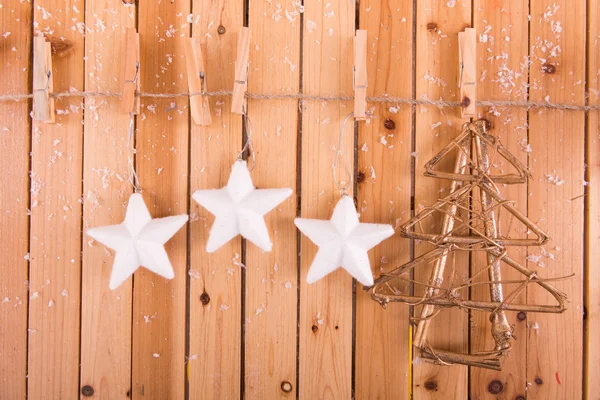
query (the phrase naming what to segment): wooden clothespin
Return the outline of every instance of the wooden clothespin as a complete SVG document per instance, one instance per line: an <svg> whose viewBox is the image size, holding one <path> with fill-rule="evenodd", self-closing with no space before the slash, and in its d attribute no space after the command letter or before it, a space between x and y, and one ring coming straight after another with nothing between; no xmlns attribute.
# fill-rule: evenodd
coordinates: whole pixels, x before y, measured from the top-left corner
<svg viewBox="0 0 600 400"><path fill-rule="evenodd" d="M250 29L246 27L242 27L238 33L237 54L235 64L235 79L233 89L231 112L238 114L244 114L244 107L245 93L247 88L248 72L249 65L248 64L250 44Z"/></svg>
<svg viewBox="0 0 600 400"><path fill-rule="evenodd" d="M34 115L34 120L49 123L55 123L55 110L54 99L49 96L53 89L52 62L51 54L52 56L51 43L46 41L45 37L41 36L34 37L34 54L33 83L34 97L33 101Z"/></svg>
<svg viewBox="0 0 600 400"><path fill-rule="evenodd" d="M199 38L186 38L185 43L186 62L189 93L205 93L207 89L206 75L204 65L203 54ZM196 124L203 126L209 126L211 123L211 117L209 101L208 97L195 95L197 96L190 96L190 107L193 120Z"/></svg>
<svg viewBox="0 0 600 400"><path fill-rule="evenodd" d="M368 80L367 75L367 30L356 30L356 35L354 38L354 72L353 76L354 96L354 115L355 119L360 120L366 119L366 97Z"/></svg>
<svg viewBox="0 0 600 400"><path fill-rule="evenodd" d="M458 85L460 90L461 110L461 118L476 116L476 32L474 28L466 28L464 32L458 32L459 61L459 76Z"/></svg>
<svg viewBox="0 0 600 400"><path fill-rule="evenodd" d="M122 89L121 109L126 113L140 114L140 99L135 93L140 91L140 64L139 35L134 28L127 28L125 42L124 69L124 75Z"/></svg>

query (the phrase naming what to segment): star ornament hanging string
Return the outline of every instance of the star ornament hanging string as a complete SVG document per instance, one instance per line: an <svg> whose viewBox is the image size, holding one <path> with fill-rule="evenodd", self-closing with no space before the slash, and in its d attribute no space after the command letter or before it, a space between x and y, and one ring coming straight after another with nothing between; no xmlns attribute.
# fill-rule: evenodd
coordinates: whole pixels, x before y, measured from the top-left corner
<svg viewBox="0 0 600 400"><path fill-rule="evenodd" d="M295 223L299 230L318 246L319 248L306 277L307 283L314 283L341 267L362 284L369 286L373 284L373 277L367 251L394 234L394 230L391 225L360 223L357 211L352 197L348 196L347 192L352 183L352 174L348 174L350 178L345 182L339 181L337 172L341 156L345 123L353 116L352 112L346 117L341 126L335 160L333 166L334 181L341 194L341 198L336 205L331 220L296 218Z"/></svg>
<svg viewBox="0 0 600 400"><path fill-rule="evenodd" d="M153 219L142 197L142 189L135 169L134 160L135 149L133 144L134 126L134 117L130 112L130 120L128 144L128 168L129 180L134 190L128 202L125 219L121 224L89 229L86 233L95 240L115 251L114 261L109 284L109 289L114 290L124 282L141 266L167 279L174 279L174 271L164 246L167 241L175 235L188 220L188 214Z"/></svg>

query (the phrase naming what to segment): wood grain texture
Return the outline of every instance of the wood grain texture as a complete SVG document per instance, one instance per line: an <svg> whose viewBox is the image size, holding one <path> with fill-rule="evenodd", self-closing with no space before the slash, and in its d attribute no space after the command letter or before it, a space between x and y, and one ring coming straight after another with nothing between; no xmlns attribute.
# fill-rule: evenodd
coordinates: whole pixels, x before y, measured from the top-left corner
<svg viewBox="0 0 600 400"><path fill-rule="evenodd" d="M176 276L173 280L167 280L143 268L139 269L134 278L133 338L132 399L174 399L183 398L185 393L187 265L187 230L185 225L165 246ZM188 213L189 198L188 183L189 132L188 128L189 110L187 98L159 99L146 98L141 100L141 111L137 119L136 146L137 151L136 164L144 199L153 218L157 218ZM169 93L186 92L187 86L183 37L189 36L189 25L187 19L191 4L186 0L178 2L144 2L139 5L138 31L140 35L141 59L140 74L142 91Z"/></svg>
<svg viewBox="0 0 600 400"><path fill-rule="evenodd" d="M473 6L474 24L477 34L477 91L479 99L527 101L528 64L523 62L528 52L528 41L523 39L528 36L528 5L520 0L499 3L482 0L476 0ZM503 361L501 372L471 367L470 372L470 396L475 399L501 399L512 400L519 395L525 395L527 390L526 379L526 347L527 321L517 319L517 313L507 313L509 323L514 326L514 337L510 354ZM492 123L491 134L500 138L501 143L525 165L527 165L528 145L527 111L517 109L480 109L476 118L485 118ZM472 312L471 317L470 352L474 353L493 350L495 344L491 332L490 313ZM515 206L523 212L527 212L527 184L498 185L503 197L514 202ZM500 213L499 226L501 235L523 238L527 236L527 230L506 213ZM471 255L471 276L475 275L487 266L487 257L477 251ZM494 173L498 174L512 172L512 167L497 155L491 154L490 159ZM490 301L489 285L479 285L471 288L471 300ZM527 248L514 246L507 249L511 257L526 265ZM510 267L502 265L502 280L522 280L524 276ZM500 382L502 389L499 394L492 394L488 389L492 382L496 385ZM525 305L527 292L523 291L513 302ZM474 278L476 283L490 280L486 271ZM518 286L504 284L505 297ZM494 57L495 54L504 54L504 57Z"/></svg>
<svg viewBox="0 0 600 400"><path fill-rule="evenodd" d="M115 254L101 244L93 241L89 236L83 236L81 336L81 387L88 385L94 389L94 397L102 399L126 399L131 387L131 358L132 278L125 282L114 292L108 288ZM84 232L90 228L118 224L124 220L127 202L132 192L132 187L128 180L128 144L129 114L120 110L119 98L90 98L86 100L86 112L84 116L83 223ZM86 33L85 87L87 91L119 91L123 77L123 58L125 42L125 29L135 25L135 7L125 6L121 0L103 0L89 3L86 9L86 21L96 21L96 16L104 15L101 19L104 29L98 24ZM104 10L116 10L111 14L106 14Z"/></svg>
<svg viewBox="0 0 600 400"><path fill-rule="evenodd" d="M582 301L583 249L584 137L584 112L530 111L529 116L529 141L531 145L530 166L533 177L529 182L528 216L548 233L551 239L543 246L543 250L531 248L528 254L542 257L539 263L529 262L529 268L538 271L545 277L555 277L576 274L573 278L556 283L555 286L567 294L570 300L567 311L560 315L529 315L527 378L532 385L528 391L530 397L548 399L582 398L583 305ZM530 10L531 100L584 104L585 55L585 1L574 1L557 5L552 1L532 0ZM551 297L536 285L528 289L528 303L550 303ZM544 73L542 65L554 65L555 73Z"/></svg>
<svg viewBox="0 0 600 400"><path fill-rule="evenodd" d="M189 387L190 399L234 399L240 397L241 367L241 303L242 260L241 239L237 237L215 252L206 253L206 245L214 217L205 209L190 199L190 292ZM226 185L237 153L242 147L242 121L240 116L231 113L231 97L210 98L212 123L209 127L192 126L191 145L191 192L200 189L220 188ZM206 44L207 52L206 59L208 91L231 90L233 86L237 36L239 28L243 25L243 3L238 0L231 2L223 1L194 1L195 22L192 29L194 37L200 37ZM219 26L225 27L225 33L220 35L218 31Z"/></svg>
<svg viewBox="0 0 600 400"><path fill-rule="evenodd" d="M2 188L0 192L0 207L2 214L0 221L0 241L5 244L0 252L0 318L3 322L0 326L0 399L24 399L26 390L27 334L29 234L29 181L28 177L31 128L29 116L31 102L10 103L0 105L0 169L2 173ZM31 64L30 55L32 38L30 27L34 15L31 3L12 3L4 5L4 10L0 14L0 25L3 36L0 40L0 92L14 94L25 93L31 91Z"/></svg>
<svg viewBox="0 0 600 400"><path fill-rule="evenodd" d="M439 0L417 2L416 19L416 98L458 100L458 33L471 24L471 2L450 2ZM414 206L416 212L447 195L450 182L423 176L424 164L459 134L463 120L458 109L449 109L439 110L432 107L425 108L416 107L416 120L415 199ZM413 390L415 399L466 398L468 393L467 368L463 366L442 367L422 362L418 358L413 371ZM432 321L427 340L433 347L459 352L468 352L468 317L463 311L456 309L444 310ZM449 257L445 278L446 282L452 277L451 273L454 269L458 279L468 276L469 255L463 252ZM422 282L428 282L431 274L431 266L424 266L415 270L415 279ZM415 257L433 248L427 242L416 242L415 247ZM426 229L435 232L440 232L441 218L429 221ZM450 170L454 164L451 156L440 169ZM429 390L425 387L432 387L431 382L435 382L438 390ZM415 292L418 296L423 289L415 285ZM419 316L421 312L419 306L415 310L415 316Z"/></svg>
<svg viewBox="0 0 600 400"><path fill-rule="evenodd" d="M368 122L359 122L358 139L358 172L364 175L364 180L358 183L358 204L362 222L390 224L395 227L410 218L411 183L412 107L399 107L393 104L368 104L367 110L375 115ZM409 307L403 304L390 304L385 310L357 283L356 298L356 353L355 360L356 398L365 399L388 398L401 399L408 398L409 374ZM367 30L367 69L369 85L367 91L369 96L385 93L391 96L410 97L412 93L412 56L413 3L393 0L384 2L374 1L360 2L360 27ZM410 259L410 241L395 235L378 246L371 252L370 259L374 277ZM408 71L400 75L396 71Z"/></svg>
<svg viewBox="0 0 600 400"><path fill-rule="evenodd" d="M318 248L304 235L301 240L299 378L299 397L309 399L347 399L351 397L352 359L352 278L343 269L339 269L314 284L308 285L305 278ZM303 91L307 94L336 95L352 95L352 52L355 29L355 4L344 0L335 0L327 3L315 0L306 0L305 4L303 35ZM353 108L352 102L307 102L302 104L302 148L301 195L301 217L306 218L329 219L340 195L334 181L332 168L336 152L340 125ZM344 157L342 166L348 161L351 169L354 163L353 151L354 145L352 118L347 124L343 149Z"/></svg>
<svg viewBox="0 0 600 400"><path fill-rule="evenodd" d="M256 154L256 166L252 172L253 184L259 188L291 188L295 191L287 200L266 215L265 219L274 249L268 254L246 240L245 351L245 398L256 399L294 398L296 394L298 257L297 232L293 221L296 214L296 177L298 117L298 101L291 100L275 101L250 101L248 106L253 132L252 140ZM274 10L267 0L251 0L249 6L249 25L252 31L250 50L249 91L264 93L298 93L300 80L300 16L297 5L287 4L287 9L292 15L291 21L286 18L274 21L271 14ZM284 392L282 388L283 381L291 384L293 390Z"/></svg>
<svg viewBox="0 0 600 400"><path fill-rule="evenodd" d="M32 135L31 188L30 276L29 333L28 372L28 396L35 399L78 399L80 322L82 183L82 107L81 98L62 98L55 101L57 114L55 124L34 123ZM34 4L34 35L45 34L52 38L51 42L68 45L61 56L53 55L54 91L83 90L84 52L84 36L80 29L84 20L83 4L73 1L38 0Z"/></svg>
<svg viewBox="0 0 600 400"><path fill-rule="evenodd" d="M563 315L529 313L523 322L508 313L517 338L501 372L462 367L437 367L409 358L408 306L393 303L383 310L356 286L356 315L352 315L353 283L348 273L339 270L312 286L304 282L317 247L303 236L299 247L292 219L300 205L302 217L328 219L339 197L331 169L341 121L353 110L353 102L249 99L258 163L251 175L257 187L296 187L298 192L266 217L274 248L266 254L238 237L213 254L204 251L213 216L191 199L192 191L225 186L242 140L242 117L230 114L231 96L211 97L212 123L208 128L192 124L187 98L165 99L141 98L142 112L137 118L137 163L146 202L154 218L190 212L191 222L166 245L177 276L170 282L143 269L113 293L107 289L114 254L82 233L88 228L122 222L131 189L126 172L128 116L119 109L119 98L56 98L56 124L32 123L31 101L0 103L0 241L0 399L77 399L86 384L94 388L94 399L150 399L392 398L437 399L588 399L599 400L594 384L600 363L600 298L597 243L600 239L600 112L478 109L478 115L493 121L493 132L533 173L527 185L499 185L503 194L553 238L541 248L508 248L509 254L546 277L575 276L555 284L571 298ZM128 7L121 0L9 1L0 3L0 95L32 93L32 36L45 35L53 44L53 90L122 91L122 48L125 27L140 26L142 92L183 93L188 91L183 39L192 34L204 44L209 91L232 90L238 32L247 16L251 32L249 91L256 93L304 93L314 95L352 95L353 38L358 27L368 30L368 94L419 98L459 100L457 33L472 23L477 30L477 87L479 100L506 99L581 104L600 102L600 10L593 0L472 0L374 1L306 0L302 8L298 2L198 0L140 2ZM356 143L350 122L346 127L345 155L364 179L356 186L361 221L400 224L410 216L410 159L414 160L414 212L448 195L449 181L423 177L423 165L460 131L459 109L367 104L376 117L359 123ZM491 349L488 314L445 310L434 320L429 338L433 346L465 353ZM395 236L370 252L374 274L408 260L410 242ZM484 262L478 253L451 258L460 278L479 271ZM553 300L534 285L517 300L538 304ZM474 286L470 298L488 300L488 288ZM411 111L415 117L415 152L411 155ZM496 379L503 385L500 394L490 394L488 385ZM425 243L416 243L416 257L432 247ZM508 165L497 160L495 171L508 173ZM411 82L413 45L416 58L415 82ZM427 281L430 272L422 268L415 278ZM505 267L503 278L521 278ZM383 124L388 117L396 126L388 131ZM291 383L290 393L282 391L282 381ZM515 227L511 233L525 237L525 231Z"/></svg>
<svg viewBox="0 0 600 400"><path fill-rule="evenodd" d="M586 154L587 172L586 179L589 183L586 191L585 210L586 214L585 269L584 273L586 317L585 323L584 388L586 398L596 400L600 399L600 395L596 389L598 372L600 372L600 343L597 339L600 335L600 272L597 261L600 257L598 245L600 239L600 111L589 112L587 123ZM587 44L588 48L587 71L587 88L590 104L598 104L600 100L600 53L598 49L600 45L600 9L591 2L588 2L588 33Z"/></svg>

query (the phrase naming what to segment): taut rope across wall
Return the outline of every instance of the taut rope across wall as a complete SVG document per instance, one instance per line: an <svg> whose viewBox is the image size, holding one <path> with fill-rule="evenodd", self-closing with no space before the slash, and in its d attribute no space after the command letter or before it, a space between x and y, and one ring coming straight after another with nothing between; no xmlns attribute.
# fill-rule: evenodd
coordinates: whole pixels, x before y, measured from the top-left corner
<svg viewBox="0 0 600 400"><path fill-rule="evenodd" d="M587 112L600 110L600 104L577 105L573 104L527 101L499 100L476 100L475 105L482 107L493 107L555 110L570 111L582 111ZM249 99L260 100L288 100L315 101L354 101L354 96L331 96L313 95L301 93L281 94L270 94L246 92L245 97ZM383 95L365 97L368 103L387 103L411 105L432 106L443 108L461 107L462 103L458 101L420 99L397 97L391 97ZM136 93L136 97L147 98L175 98L200 96L213 97L232 96L232 91L215 91L202 93L156 93L144 92ZM111 97L120 98L122 93L114 92L70 91L50 93L50 97L54 98L77 97L87 98L100 97ZM0 95L0 102L13 101L22 101L34 98L32 94L18 94L16 95Z"/></svg>

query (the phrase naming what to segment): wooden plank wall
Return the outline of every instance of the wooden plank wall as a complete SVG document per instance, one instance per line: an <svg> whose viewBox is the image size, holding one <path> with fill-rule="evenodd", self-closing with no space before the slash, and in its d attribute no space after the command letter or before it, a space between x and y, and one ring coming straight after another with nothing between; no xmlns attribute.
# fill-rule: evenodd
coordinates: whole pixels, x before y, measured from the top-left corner
<svg viewBox="0 0 600 400"><path fill-rule="evenodd" d="M241 276L243 272L233 262L241 263L241 240L234 239L218 252L209 254L204 249L213 217L205 210L189 199L191 216L190 231L190 260L189 325L188 381L190 398L236 398L240 396L241 352L241 317L242 309ZM240 117L230 113L231 106L229 97L211 99L212 124L208 128L192 125L190 166L191 170L191 192L201 188L219 188L226 184L236 152L240 150L242 141L242 127ZM237 36L238 30L243 24L243 2L204 2L194 1L192 13L197 23L192 25L192 35L205 41L208 90L218 90L232 86ZM226 30L219 35L219 28Z"/></svg>
<svg viewBox="0 0 600 400"><path fill-rule="evenodd" d="M405 172L411 170L412 124L412 107L386 104L368 107L374 117L368 121L359 123L358 138L358 171L365 178L358 183L357 203L363 220L390 224L396 226L410 218L411 176ZM370 295L357 286L356 298L355 398L403 398L408 395L410 361L407 352L409 331L406 323L409 313L408 307L389 307L386 311L370 299ZM367 29L368 96L386 93L390 96L412 97L413 75L408 73L399 75L396 71L412 71L414 45L411 40L413 24L413 5L404 1L393 1L385 4L375 1L360 2L360 29ZM395 235L375 248L370 259L374 276L410 260L410 243Z"/></svg>
<svg viewBox="0 0 600 400"><path fill-rule="evenodd" d="M543 246L547 255L537 249L530 249L529 254L542 255L541 264L528 263L529 267L549 277L573 275L581 277L583 272L583 255L584 155L585 117L584 112L529 111L529 142L532 148L529 166L533 175L529 182L528 216L550 234L551 240ZM558 7L551 1L533 0L530 5L532 17L530 24L530 58L531 62L530 85L530 98L535 101L551 101L583 105L585 101L585 63L586 39L585 25L580 22L585 19L586 1L572 1L566 6ZM583 362L583 282L581 278L556 282L556 287L569 294L570 303L566 312L558 316L542 314L528 317L529 330L527 337L527 378L534 383L528 390L533 397L549 399L580 398L582 391L581 366ZM535 285L528 289L528 302L551 302L551 297ZM553 74L543 65L555 67ZM548 134L549 127L553 127L552 136Z"/></svg>
<svg viewBox="0 0 600 400"><path fill-rule="evenodd" d="M458 77L458 33L471 24L471 2L450 2L434 0L417 2L416 19L416 97L428 99L448 98L454 100L458 99L458 88L456 84ZM447 193L448 181L423 176L424 164L455 138L465 120L460 118L460 113L455 110L417 107L415 115L415 144L414 207L416 212L432 204ZM439 393L455 398L466 398L468 394L468 369L464 366L442 367L422 362L417 359L413 369L413 389L415 398L422 399L436 398ZM458 309L451 309L436 317L431 326L428 337L429 341L434 348L443 348L465 353L468 349L469 326L467 313ZM457 253L448 259L447 271L455 269L459 277L468 275L469 255L464 252ZM431 265L415 269L414 280L429 282ZM415 245L415 257L433 248L430 244L418 241ZM441 219L429 222L436 225L426 227L433 232L440 232ZM449 157L441 168L451 170L453 166L453 161ZM415 295L422 295L424 287L415 286ZM415 307L415 316L420 316L420 307ZM448 272L445 279L449 278Z"/></svg>
<svg viewBox="0 0 600 400"><path fill-rule="evenodd" d="M586 181L587 181L585 202L586 224L585 250L584 309L585 314L584 339L584 394L590 398L597 396L595 388L596 382L595 369L600 363L600 343L596 339L600 333L600 289L597 284L600 279L600 271L596 265L599 249L596 245L600 240L600 209L597 205L600 198L600 110L588 113L586 137ZM587 64L586 88L590 95L588 99L589 104L597 104L600 100L600 52L596 50L600 43L600 9L589 2L587 10L588 20L587 53L588 57Z"/></svg>
<svg viewBox="0 0 600 400"><path fill-rule="evenodd" d="M300 253L299 389L299 398L335 398L346 399L352 396L353 283L351 277L340 269L311 285L306 284L306 276L316 253L316 246L306 237L302 235ZM335 0L327 3L316 0L306 0L304 4L303 69L302 82L303 92L307 94L335 95L352 93L352 69L344 67L352 65L353 39L355 32L355 3L342 0ZM310 168L301 168L301 217L306 218L329 219L340 194L334 183L332 169L337 148L340 126L352 109L351 102L303 102L301 106L302 114L301 164ZM354 134L352 119L346 125L345 141L340 150L344 154L341 180L349 181L345 171L346 162L352 168L354 164ZM354 195L351 189L348 194Z"/></svg>
<svg viewBox="0 0 600 400"><path fill-rule="evenodd" d="M141 268L134 278L132 332L132 352L137 355L132 359L132 398L182 398L185 393L185 379L186 331L178 328L186 325L187 269L187 229L181 229L166 245L175 274L174 280L167 280ZM141 113L137 118L136 143L136 167L147 206L153 217L157 218L189 213L189 126L188 100L184 98L170 99L144 98ZM187 91L187 78L185 74L184 44L182 38L190 35L190 28L187 19L191 6L190 0L174 2L140 3L138 9L138 30L140 37L141 57L141 90L160 93L177 93Z"/></svg>
<svg viewBox="0 0 600 400"><path fill-rule="evenodd" d="M294 216L328 219L339 197L331 171L341 123L352 110L351 101L248 100L257 164L251 173L255 187L292 187L295 193L265 218L275 249L266 254L238 237L211 255L204 251L213 216L190 199L194 190L224 187L244 138L242 117L231 113L229 95L211 97L212 126L202 128L191 121L187 98L141 98L142 111L135 119L135 161L146 203L153 217L190 213L190 222L166 246L177 276L169 281L142 269L115 291L107 289L114 254L84 235L87 228L122 222L131 188L127 178L129 116L121 111L118 97L57 97L56 125L35 122L30 119L31 101L0 102L0 241L0 399L75 399L81 396L108 399L194 399L231 398L368 399L563 399L598 398L593 389L600 362L598 342L600 297L596 264L599 233L600 112L478 108L478 115L491 120L494 134L530 169L529 184L500 187L501 192L552 236L544 248L510 249L511 255L546 277L575 276L555 284L571 298L563 315L508 315L517 338L502 373L460 366L441 367L411 359L409 317L421 311L393 303L383 310L343 271L336 271L314 285L304 281L317 247L293 227ZM29 93L32 89L32 36L45 35L53 44L54 91L120 92L123 77L122 54L126 27L137 27L141 43L141 92L187 93L183 39L194 36L203 43L208 91L232 90L238 30L243 26L251 27L249 91L254 93L352 96L352 40L357 28L368 30L368 95L458 100L457 33L470 25L477 29L478 97L485 100L524 100L598 105L600 14L594 0L516 0L332 1L202 0L134 2L127 0L37 0L0 3L0 96ZM416 212L447 194L448 181L423 177L423 164L458 134L462 122L457 109L368 103L369 120L347 124L343 153L353 169L354 195L362 221L399 225ZM492 348L488 315L448 310L434 320L429 338L434 347L474 352ZM394 236L369 253L375 276L427 251L430 246ZM452 259L462 277L481 268L480 255L462 255ZM551 301L544 291L532 286L519 298L532 304ZM487 288L474 286L470 297L487 299ZM428 269L415 270L415 278L427 281Z"/></svg>
<svg viewBox="0 0 600 400"><path fill-rule="evenodd" d="M126 399L131 387L131 340L122 340L132 336L132 280L128 280L115 291L110 291L107 285L112 271L113 254L85 235L82 239L82 303L81 326L81 386L90 386L100 398ZM127 202L132 190L128 180L128 132L130 120L128 114L120 112L119 98L86 98L86 111L84 115L83 218L83 230L99 226L117 224L123 221ZM115 9L115 13L102 16L100 21L111 29L94 29L86 33L85 88L89 91L120 91L123 78L123 35L126 28L135 27L135 6L124 7L116 0L89 3L85 10L87 20L95 20L95 16L103 15L105 9Z"/></svg>
<svg viewBox="0 0 600 400"><path fill-rule="evenodd" d="M27 380L29 398L70 398L78 393L79 388L81 289L83 136L83 99L76 97L56 99L56 124L34 122L32 130L31 145L31 193L29 294L31 299L29 304L28 369ZM84 28L85 11L82 3L74 1L58 2L50 0L35 1L33 24L35 35L46 35L63 50L53 57L53 71L54 87L55 91L84 90Z"/></svg>
<svg viewBox="0 0 600 400"><path fill-rule="evenodd" d="M528 93L529 64L522 61L529 51L527 42L516 39L527 35L529 10L526 3L519 0L502 3L502 7L507 11L500 12L499 4L483 0L474 2L473 14L474 26L478 32L485 35L477 41L478 65L477 69L480 73L478 84L478 98L484 99L526 101ZM474 368L470 368L470 390L473 398L493 399L494 395L489 390L490 384L502 389L503 398L510 399L525 395L527 388L526 366L527 362L527 320L520 320L515 312L506 314L510 323L514 328L514 336L518 339L512 342L511 356L504 363L502 372ZM478 113L493 124L493 133L499 137L502 143L526 166L528 158L528 123L526 110L518 109L497 109L493 111L481 108ZM472 313L471 318L471 335L470 348L471 352L480 352L492 349L494 345L489 318L485 313ZM513 201L516 207L527 214L528 184L515 185L501 185L500 190L504 197ZM523 226L518 225L508 213L499 213L501 220L499 224L501 233L515 237L526 237L527 233ZM479 272L487 263L486 256L475 253L472 255L471 268L472 274ZM471 288L471 299L485 300L489 299L489 287L481 285ZM527 248L514 246L510 250L510 256L525 263ZM503 268L502 275L503 280L518 280L523 279L521 274L511 268ZM498 174L508 173L510 166L498 157L492 157L492 161L496 168ZM526 301L526 290L515 299L523 305ZM476 281L480 282L489 280L486 272L481 274ZM507 286L505 290L515 290L517 286ZM502 57L490 56L503 53Z"/></svg>
<svg viewBox="0 0 600 400"><path fill-rule="evenodd" d="M0 324L0 398L21 398L26 391L28 306L29 252L29 180L28 173L30 166L29 154L31 147L31 121L29 117L30 102L21 103L7 103L0 105L0 165L3 176L0 194L0 207L3 211L0 223L0 239L2 243L12 243L0 250L0 318L4 323ZM31 78L31 60L30 56L32 41L30 26L33 18L33 10L30 4L21 3L13 8L10 13L0 12L0 24L5 32L0 51L0 63L5 71L2 75L1 91L12 94L30 92L32 87Z"/></svg>
<svg viewBox="0 0 600 400"><path fill-rule="evenodd" d="M293 195L267 215L266 221L274 247L269 254L246 241L245 263L246 267L244 322L245 326L245 349L244 387L247 398L266 399L282 396L293 397L297 395L297 355L298 256L297 235L293 220L296 215L297 197ZM271 22L276 9L268 2L251 0L249 4L249 26L252 34L250 58L250 71L249 90L258 93L298 93L300 84L300 49L301 19L298 4L288 4L286 10L291 17ZM253 133L252 139L256 156L256 165L252 173L254 185L260 188L293 188L297 194L298 100L278 100L274 101L250 101L248 107ZM272 40L275 35L281 40Z"/></svg>

